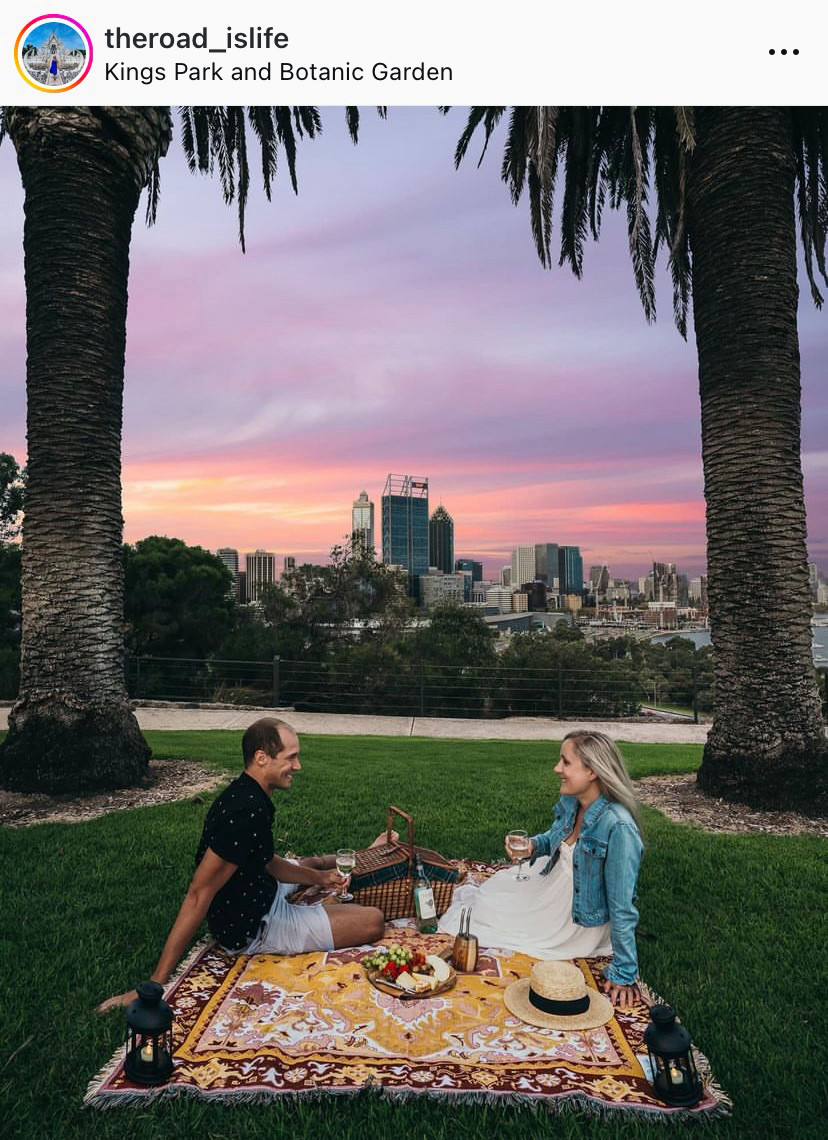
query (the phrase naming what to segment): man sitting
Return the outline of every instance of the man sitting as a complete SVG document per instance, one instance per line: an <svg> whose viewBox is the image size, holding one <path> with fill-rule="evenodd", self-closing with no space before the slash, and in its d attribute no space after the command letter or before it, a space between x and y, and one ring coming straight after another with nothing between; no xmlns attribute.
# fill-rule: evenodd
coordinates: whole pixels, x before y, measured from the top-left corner
<svg viewBox="0 0 828 1140"><path fill-rule="evenodd" d="M380 909L352 904L293 906L287 898L298 884L334 888L344 884L332 856L312 857L294 862L274 854L272 832L275 810L271 798L274 789L288 790L300 768L298 735L283 720L262 717L247 728L242 741L244 771L216 798L207 815L196 855L196 870L151 978L164 986L206 916L209 930L222 947L233 953L295 954L365 944L381 939L385 923ZM135 989L102 1001L98 1013L130 1004L137 996ZM384 832L375 842L384 841Z"/></svg>

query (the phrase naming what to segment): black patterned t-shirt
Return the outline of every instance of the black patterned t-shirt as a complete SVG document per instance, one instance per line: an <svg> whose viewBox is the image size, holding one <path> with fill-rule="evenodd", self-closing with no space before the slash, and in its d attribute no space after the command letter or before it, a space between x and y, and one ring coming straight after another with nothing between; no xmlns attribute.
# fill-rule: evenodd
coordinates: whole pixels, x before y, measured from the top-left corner
<svg viewBox="0 0 828 1140"><path fill-rule="evenodd" d="M215 896L208 911L207 922L211 933L222 946L232 950L243 948L257 934L262 917L269 911L278 888L277 881L264 869L274 854L272 831L275 810L271 799L254 779L243 771L214 802L207 814L196 856L196 866L200 863L208 847L221 858L237 866L237 870Z"/></svg>

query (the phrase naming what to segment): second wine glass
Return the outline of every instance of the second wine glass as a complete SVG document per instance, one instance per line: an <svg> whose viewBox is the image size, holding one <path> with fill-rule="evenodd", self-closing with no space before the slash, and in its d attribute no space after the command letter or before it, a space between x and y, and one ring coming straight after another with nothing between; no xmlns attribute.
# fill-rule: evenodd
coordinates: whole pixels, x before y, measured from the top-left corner
<svg viewBox="0 0 828 1140"><path fill-rule="evenodd" d="M353 871L356 861L356 854L354 849L341 848L336 851L336 869L345 881ZM343 886L336 897L341 902L346 902L353 901L354 895L346 890L343 882Z"/></svg>

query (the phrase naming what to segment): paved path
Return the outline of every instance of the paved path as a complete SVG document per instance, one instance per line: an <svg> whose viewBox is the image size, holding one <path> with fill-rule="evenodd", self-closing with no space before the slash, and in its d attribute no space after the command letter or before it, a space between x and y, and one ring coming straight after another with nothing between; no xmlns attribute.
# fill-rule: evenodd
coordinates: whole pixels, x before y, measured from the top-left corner
<svg viewBox="0 0 828 1140"><path fill-rule="evenodd" d="M374 716L296 712L291 709L265 709L205 707L192 708L161 704L136 708L136 714L141 729L188 730L228 729L242 732L257 716L278 715L289 722L298 732L333 735L409 736L448 739L505 740L560 740L575 727L602 731L618 740L632 742L677 743L704 743L710 725L687 723L666 723L655 718L637 721L562 721L549 718L516 717L499 720ZM8 706L0 707L0 729L7 726Z"/></svg>

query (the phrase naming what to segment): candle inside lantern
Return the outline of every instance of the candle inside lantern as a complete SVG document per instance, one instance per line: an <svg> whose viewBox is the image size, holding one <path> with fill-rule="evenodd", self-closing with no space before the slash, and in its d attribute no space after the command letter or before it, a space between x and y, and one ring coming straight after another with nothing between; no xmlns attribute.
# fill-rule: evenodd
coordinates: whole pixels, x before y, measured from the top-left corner
<svg viewBox="0 0 828 1140"><path fill-rule="evenodd" d="M143 982L137 988L137 999L127 1008L127 1039L124 1072L127 1079L136 1084L150 1086L161 1085L169 1079L173 1071L172 1044L171 1032L173 1020L171 1007L162 1000L163 988L156 982Z"/></svg>
<svg viewBox="0 0 828 1140"><path fill-rule="evenodd" d="M650 1009L651 1023L644 1032L644 1042L647 1047L655 1095L666 1104L688 1107L698 1104L703 1095L703 1084L694 1064L691 1038L684 1026L679 1023L672 1007L662 1004L656 1004Z"/></svg>

